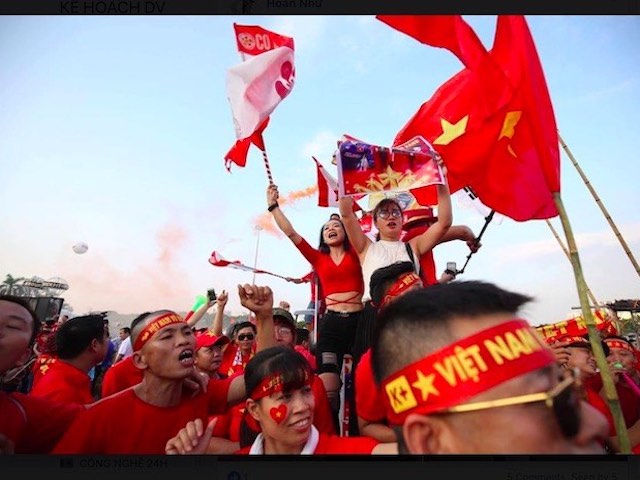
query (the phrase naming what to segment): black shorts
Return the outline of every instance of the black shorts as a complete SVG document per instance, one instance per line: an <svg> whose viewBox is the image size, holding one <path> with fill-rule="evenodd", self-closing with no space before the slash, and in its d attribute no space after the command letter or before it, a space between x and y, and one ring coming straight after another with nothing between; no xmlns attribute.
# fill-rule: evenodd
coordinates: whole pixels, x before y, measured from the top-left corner
<svg viewBox="0 0 640 480"><path fill-rule="evenodd" d="M344 313L337 312L330 310L326 310L318 327L318 339L316 347L316 354L318 369L318 373L331 372L339 374L341 370L343 361L343 355L348 354L353 355L353 347L356 335L356 331L363 311ZM322 353L335 353L337 357L337 364L323 364Z"/></svg>
<svg viewBox="0 0 640 480"><path fill-rule="evenodd" d="M361 313L362 315L357 327L355 340L352 353L353 359L353 364L356 365L363 354L371 347L373 340L374 329L377 316L377 309L372 305L371 301L367 301L364 308Z"/></svg>

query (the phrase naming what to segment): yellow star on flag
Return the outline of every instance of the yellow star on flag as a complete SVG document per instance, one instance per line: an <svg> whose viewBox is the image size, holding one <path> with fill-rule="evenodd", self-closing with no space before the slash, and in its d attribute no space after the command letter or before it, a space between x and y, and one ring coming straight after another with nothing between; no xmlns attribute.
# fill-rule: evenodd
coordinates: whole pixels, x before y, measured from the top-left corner
<svg viewBox="0 0 640 480"><path fill-rule="evenodd" d="M522 111L511 111L506 114L500 134L498 140L505 137L512 139L515 132L515 128L520 120L522 115ZM510 143L507 148L508 152L514 157L517 156L513 150Z"/></svg>
<svg viewBox="0 0 640 480"><path fill-rule="evenodd" d="M451 123L443 118L441 118L441 125L443 132L440 136L433 141L433 145L447 145L460 136L465 133L469 117L468 115L464 116L464 117L454 124Z"/></svg>
<svg viewBox="0 0 640 480"><path fill-rule="evenodd" d="M422 401L426 401L430 393L434 395L439 396L439 392L433 384L435 378L435 374L430 374L426 376L418 369L417 374L418 380L412 383L412 386L421 391L422 395Z"/></svg>

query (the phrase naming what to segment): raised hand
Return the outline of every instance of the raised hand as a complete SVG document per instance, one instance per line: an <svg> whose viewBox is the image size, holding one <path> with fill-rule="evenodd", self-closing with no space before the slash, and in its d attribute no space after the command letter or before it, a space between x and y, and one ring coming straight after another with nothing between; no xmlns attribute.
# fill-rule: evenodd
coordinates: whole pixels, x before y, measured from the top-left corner
<svg viewBox="0 0 640 480"><path fill-rule="evenodd" d="M213 429L217 421L215 418L210 421L205 430L202 419L198 419L188 422L185 427L180 430L176 436L167 441L165 448L165 453L170 455L181 454L204 454L206 451L212 436Z"/></svg>
<svg viewBox="0 0 640 480"><path fill-rule="evenodd" d="M273 306L273 294L271 290L268 286L262 287L254 285L244 284L246 285L238 285L238 292L241 304L241 305L255 313L256 315L265 314L271 315Z"/></svg>
<svg viewBox="0 0 640 480"><path fill-rule="evenodd" d="M275 184L272 184L268 186L267 191L267 205L268 207L276 203L279 197L278 188Z"/></svg>

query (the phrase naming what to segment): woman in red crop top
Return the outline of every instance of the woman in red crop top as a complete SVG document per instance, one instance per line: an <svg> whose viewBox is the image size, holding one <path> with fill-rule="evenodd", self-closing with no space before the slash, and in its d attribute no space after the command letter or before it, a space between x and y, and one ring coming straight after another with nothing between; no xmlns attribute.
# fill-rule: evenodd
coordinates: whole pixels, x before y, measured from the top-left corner
<svg viewBox="0 0 640 480"><path fill-rule="evenodd" d="M312 266L318 276L324 295L326 310L322 322L319 326L317 344L318 374L324 384L333 410L337 413L339 406L340 375L344 353L352 353L357 326L363 310L362 298L364 291L364 283L358 255L351 246L342 222L332 218L321 227L319 249L312 248L308 242L297 233L278 205L278 186L270 185L267 190L267 200L268 208L281 231L288 237Z"/></svg>

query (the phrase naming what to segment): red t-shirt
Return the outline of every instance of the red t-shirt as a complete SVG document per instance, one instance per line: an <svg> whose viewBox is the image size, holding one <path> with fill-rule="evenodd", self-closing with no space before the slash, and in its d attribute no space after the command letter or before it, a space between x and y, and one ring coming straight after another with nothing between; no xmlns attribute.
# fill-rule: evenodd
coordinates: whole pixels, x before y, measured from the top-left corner
<svg viewBox="0 0 640 480"><path fill-rule="evenodd" d="M233 343L229 343L223 351L223 357L219 368L219 372L230 377L238 373L243 373L247 363L255 355L256 347L256 343L253 344L252 350L249 356L242 354L239 348L239 346Z"/></svg>
<svg viewBox="0 0 640 480"><path fill-rule="evenodd" d="M609 427L609 437L616 436L616 431L614 421L612 415L608 406L604 399L600 396L598 392L590 388L585 388L587 399L586 399L589 404L596 409L606 417Z"/></svg>
<svg viewBox="0 0 640 480"><path fill-rule="evenodd" d="M101 395L103 398L131 387L141 382L143 378L143 370L136 368L133 362L132 355L125 358L108 369L104 376L102 384Z"/></svg>
<svg viewBox="0 0 640 480"><path fill-rule="evenodd" d="M317 364L316 359L307 348L306 348L301 345L295 345L294 347L295 351L296 351L302 355L308 362L314 372L317 371Z"/></svg>
<svg viewBox="0 0 640 480"><path fill-rule="evenodd" d="M362 356L357 366L355 377L355 402L357 415L368 422L379 423L386 423L386 415L383 390L376 385L373 373L371 359L371 349L368 349Z"/></svg>
<svg viewBox="0 0 640 480"><path fill-rule="evenodd" d="M15 453L24 454L42 454L49 453L79 413L84 411L85 407L78 404L69 404L54 402L48 399L33 397L19 393L7 393L0 391L0 432L13 442L15 447Z"/></svg>
<svg viewBox="0 0 640 480"><path fill-rule="evenodd" d="M346 251L342 260L338 265L334 262L329 254L325 254L311 247L306 240L302 239L296 246L303 255L309 262L320 279L325 297L334 293L351 292L349 291L364 292L364 284L361 266L357 254L353 248Z"/></svg>
<svg viewBox="0 0 640 480"><path fill-rule="evenodd" d="M211 380L208 385L207 392L193 397L186 393L179 405L174 407L160 407L149 404L139 399L133 390L127 390L98 402L76 418L63 437L53 450L53 454L164 454L166 442L177 434L188 422L199 418L205 423L210 414L224 412L227 407L227 396L231 379L224 380Z"/></svg>
<svg viewBox="0 0 640 480"><path fill-rule="evenodd" d="M379 442L370 437L342 437L335 435L329 435L324 433L320 433L318 443L313 453L315 455L357 454L371 454L373 450L379 443ZM248 454L251 447L248 446L235 453L239 454Z"/></svg>
<svg viewBox="0 0 640 480"><path fill-rule="evenodd" d="M635 424L640 418L640 399L622 377L616 384L616 389L626 426L628 428Z"/></svg>
<svg viewBox="0 0 640 480"><path fill-rule="evenodd" d="M33 365L32 368L33 375L32 388L34 388L48 371L49 371L52 365L58 361L57 357L47 354L41 354L36 360Z"/></svg>
<svg viewBox="0 0 640 480"><path fill-rule="evenodd" d="M87 373L68 363L62 360L56 362L51 364L47 372L31 390L30 395L45 398L64 403L87 404L93 403L94 399L91 390L91 380Z"/></svg>

